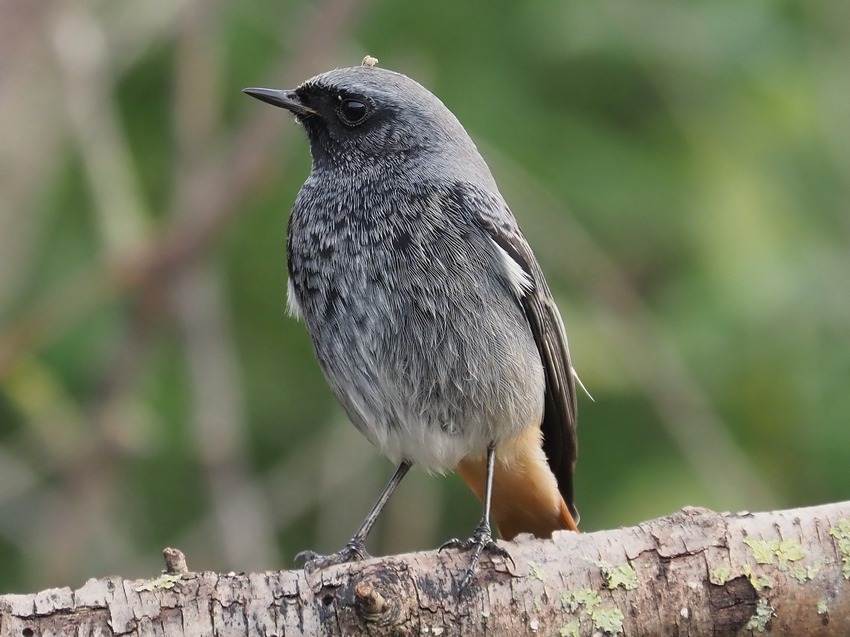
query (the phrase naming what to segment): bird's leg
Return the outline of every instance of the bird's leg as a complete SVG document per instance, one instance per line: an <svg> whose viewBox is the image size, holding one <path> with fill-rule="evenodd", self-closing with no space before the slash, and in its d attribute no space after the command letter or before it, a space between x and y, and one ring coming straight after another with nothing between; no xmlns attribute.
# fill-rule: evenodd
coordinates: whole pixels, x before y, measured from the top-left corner
<svg viewBox="0 0 850 637"><path fill-rule="evenodd" d="M411 467L413 463L406 461L402 461L358 530L342 550L329 555L320 555L310 550L303 551L297 554L295 560L304 560L304 568L309 573L330 566L347 562L362 560L370 557L365 548L365 540L372 529L380 513L403 478Z"/></svg>
<svg viewBox="0 0 850 637"><path fill-rule="evenodd" d="M495 459L495 443L491 443L487 448L484 508L483 516L470 538L466 540L452 539L443 544L439 550L441 551L447 548L455 548L461 551L472 551L471 559L460 587L462 591L470 582L477 568L482 551L491 555L497 555L514 563L508 551L501 547L493 540L491 531L490 518Z"/></svg>

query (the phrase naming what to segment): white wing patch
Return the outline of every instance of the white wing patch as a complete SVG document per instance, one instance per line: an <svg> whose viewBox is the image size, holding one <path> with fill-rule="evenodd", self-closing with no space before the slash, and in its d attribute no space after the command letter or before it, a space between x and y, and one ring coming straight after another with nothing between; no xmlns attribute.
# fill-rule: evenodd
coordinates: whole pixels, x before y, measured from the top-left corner
<svg viewBox="0 0 850 637"><path fill-rule="evenodd" d="M532 278L503 248L493 241L493 244L496 248L502 260L507 272L509 281L513 292L518 299L524 298L525 294L532 290L534 286Z"/></svg>
<svg viewBox="0 0 850 637"><path fill-rule="evenodd" d="M303 317L302 309L296 296L293 284L290 278L287 283L287 295L286 310L290 317L300 321Z"/></svg>
<svg viewBox="0 0 850 637"><path fill-rule="evenodd" d="M590 399L595 403L595 400L586 387L580 378L575 368L571 364L569 372L579 386ZM564 339L564 343L567 344L568 342L566 331L562 318L558 310L557 305L553 305L558 322L558 326Z"/></svg>
<svg viewBox="0 0 850 637"><path fill-rule="evenodd" d="M574 367L571 367L570 370L573 377L577 383L584 392L590 399L591 401L595 402L595 400L579 377L577 372Z"/></svg>

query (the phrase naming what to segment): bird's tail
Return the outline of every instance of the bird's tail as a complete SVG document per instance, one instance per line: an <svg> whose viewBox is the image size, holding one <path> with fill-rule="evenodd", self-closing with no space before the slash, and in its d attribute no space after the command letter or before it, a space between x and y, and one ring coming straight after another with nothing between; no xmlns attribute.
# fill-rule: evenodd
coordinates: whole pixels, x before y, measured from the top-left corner
<svg viewBox="0 0 850 637"><path fill-rule="evenodd" d="M492 499L492 516L502 538L510 540L520 533L530 533L537 537L550 537L554 531L563 530L578 531L577 525L558 488L556 479L550 468L542 448L539 428L531 427L497 446ZM470 456L461 461L457 468L459 474L477 496L483 500L485 492L486 460L485 456Z"/></svg>

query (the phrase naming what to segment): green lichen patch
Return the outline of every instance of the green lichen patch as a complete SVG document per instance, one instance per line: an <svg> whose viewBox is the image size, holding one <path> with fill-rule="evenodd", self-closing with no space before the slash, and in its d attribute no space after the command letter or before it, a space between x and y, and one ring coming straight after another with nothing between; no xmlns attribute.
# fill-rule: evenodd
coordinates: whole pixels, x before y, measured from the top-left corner
<svg viewBox="0 0 850 637"><path fill-rule="evenodd" d="M149 581L135 588L135 592L152 591L159 589L172 589L181 578L180 574L164 574L158 578Z"/></svg>
<svg viewBox="0 0 850 637"><path fill-rule="evenodd" d="M805 557L805 551L802 545L798 541L790 539L782 540L765 540L750 538L744 538L744 543L749 546L757 563L768 565L773 564L775 559L778 566L781 571L785 571L789 568L789 563L797 561Z"/></svg>
<svg viewBox="0 0 850 637"><path fill-rule="evenodd" d="M827 556L822 556L809 565L801 565L796 568L792 576L801 584L815 579L822 568L833 561Z"/></svg>
<svg viewBox="0 0 850 637"><path fill-rule="evenodd" d="M563 594L561 599L563 607L570 612L580 611L583 616L590 618L596 631L601 631L609 635L616 635L623 631L623 613L618 608L602 606L602 600L599 593L589 588L585 588L575 591L568 591ZM575 619L561 628L561 635L578 635L579 625L579 619Z"/></svg>
<svg viewBox="0 0 850 637"><path fill-rule="evenodd" d="M795 562L804 558L806 554L802 545L794 540L789 539L779 542L775 552L777 558L779 569L783 571L787 570L790 562Z"/></svg>
<svg viewBox="0 0 850 637"><path fill-rule="evenodd" d="M529 561L528 565L531 571L531 575L537 579L542 582L546 580L546 574L544 569L542 565L538 563L533 561Z"/></svg>
<svg viewBox="0 0 850 637"><path fill-rule="evenodd" d="M817 611L818 615L828 615L828 604L826 599L823 598L818 601L817 606Z"/></svg>
<svg viewBox="0 0 850 637"><path fill-rule="evenodd" d="M605 608L599 607L591 613L591 618L596 629L610 635L616 635L623 631L623 620L624 616L621 610L615 607L611 608Z"/></svg>
<svg viewBox="0 0 850 637"><path fill-rule="evenodd" d="M639 587L639 582L636 571L630 564L625 563L615 566L611 565L603 561L596 563L600 568L607 587L611 590L621 587L627 590L633 590Z"/></svg>
<svg viewBox="0 0 850 637"><path fill-rule="evenodd" d="M772 588L774 583L772 579L767 575L760 575L755 573L750 565L746 564L743 568L743 573L750 581L753 586L757 591L766 588Z"/></svg>
<svg viewBox="0 0 850 637"><path fill-rule="evenodd" d="M589 612L602 602L601 598L597 592L589 588L584 588L577 591L567 591L562 596L562 603L565 609L573 613L582 606Z"/></svg>
<svg viewBox="0 0 850 637"><path fill-rule="evenodd" d="M731 578L731 568L724 566L717 566L709 570L709 580L712 584L719 585L725 584Z"/></svg>
<svg viewBox="0 0 850 637"><path fill-rule="evenodd" d="M844 578L850 580L850 519L846 518L839 518L835 526L829 528L829 533L835 540L836 547L842 561L842 571Z"/></svg>
<svg viewBox="0 0 850 637"><path fill-rule="evenodd" d="M755 559L758 564L773 564L774 551L770 541L750 538L745 538L743 541L751 550Z"/></svg>
<svg viewBox="0 0 850 637"><path fill-rule="evenodd" d="M559 633L560 637L580 637L580 624L578 619L575 619L561 627Z"/></svg>
<svg viewBox="0 0 850 637"><path fill-rule="evenodd" d="M760 598L758 601L755 612L744 627L745 630L755 630L759 632L764 632L768 624L776 612L766 599Z"/></svg>

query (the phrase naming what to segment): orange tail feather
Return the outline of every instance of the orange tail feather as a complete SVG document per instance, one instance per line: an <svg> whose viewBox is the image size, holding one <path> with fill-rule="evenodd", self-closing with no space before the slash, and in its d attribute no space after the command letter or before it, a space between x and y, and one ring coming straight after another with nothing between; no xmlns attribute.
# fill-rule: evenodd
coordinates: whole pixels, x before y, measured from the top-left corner
<svg viewBox="0 0 850 637"><path fill-rule="evenodd" d="M497 447L492 500L492 516L502 538L510 540L520 533L530 533L538 537L550 537L555 530L579 530L558 489L555 477L551 471L542 448L539 427L530 427ZM484 497L486 459L482 456L464 458L457 467L458 473L480 499Z"/></svg>

